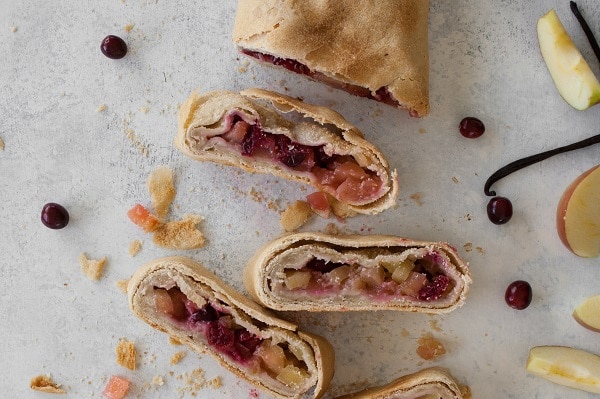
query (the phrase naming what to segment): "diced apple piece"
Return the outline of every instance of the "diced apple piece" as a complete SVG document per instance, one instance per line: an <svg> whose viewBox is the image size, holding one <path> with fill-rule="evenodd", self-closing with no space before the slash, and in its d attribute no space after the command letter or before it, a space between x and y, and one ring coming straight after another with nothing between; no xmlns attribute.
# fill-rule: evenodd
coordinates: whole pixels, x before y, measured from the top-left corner
<svg viewBox="0 0 600 399"><path fill-rule="evenodd" d="M102 393L103 396L109 399L121 399L125 397L128 390L130 381L125 378L113 375L110 378Z"/></svg>
<svg viewBox="0 0 600 399"><path fill-rule="evenodd" d="M324 218L328 218L331 210L330 205L329 199L327 194L323 192L315 192L307 195L306 199L311 208L315 213Z"/></svg>
<svg viewBox="0 0 600 399"><path fill-rule="evenodd" d="M385 269L381 266L378 265L374 267L364 267L360 272L360 278L369 286L377 286L384 282L385 276Z"/></svg>
<svg viewBox="0 0 600 399"><path fill-rule="evenodd" d="M392 274L391 278L396 282L400 283L406 280L409 276L411 271L414 269L415 265L413 261L406 259L398 265Z"/></svg>
<svg viewBox="0 0 600 399"><path fill-rule="evenodd" d="M427 283L427 278L426 274L411 271L407 279L401 283L399 287L401 294L416 297L418 296L419 292Z"/></svg>
<svg viewBox="0 0 600 399"><path fill-rule="evenodd" d="M576 307L573 313L573 316L576 321L584 327L591 330L596 332L600 332L600 294L595 296L589 297Z"/></svg>
<svg viewBox="0 0 600 399"><path fill-rule="evenodd" d="M311 273L308 271L287 271L286 274L285 285L287 289L292 290L298 289L302 289L307 287L310 281L311 277Z"/></svg>
<svg viewBox="0 0 600 399"><path fill-rule="evenodd" d="M557 229L559 237L565 246L575 254L582 257L597 257L600 253L600 164L578 176L567 188L560 199L557 209Z"/></svg>
<svg viewBox="0 0 600 399"><path fill-rule="evenodd" d="M281 370L281 371L276 377L277 380L288 386L295 387L301 386L307 378L306 372L295 366L290 364Z"/></svg>
<svg viewBox="0 0 600 399"><path fill-rule="evenodd" d="M553 80L560 94L568 104L579 110L586 109L600 101L600 83L564 28L555 11L552 9L538 20L537 31L541 53Z"/></svg>
<svg viewBox="0 0 600 399"><path fill-rule="evenodd" d="M283 348L278 345L274 344L269 340L264 342L257 350L256 354L260 357L264 366L267 370L275 375L277 375L286 367L287 361Z"/></svg>
<svg viewBox="0 0 600 399"><path fill-rule="evenodd" d="M600 393L600 356L574 348L561 346L540 346L530 349L526 367L527 371L533 374L546 379L557 384L589 392Z"/></svg>
<svg viewBox="0 0 600 399"><path fill-rule="evenodd" d="M349 276L351 269L350 265L344 265L335 268L326 274L327 277L330 282L335 285L341 285Z"/></svg>
<svg viewBox="0 0 600 399"><path fill-rule="evenodd" d="M165 289L156 288L154 291L154 299L155 307L158 312L163 313L169 315L173 314L173 304L170 296Z"/></svg>
<svg viewBox="0 0 600 399"><path fill-rule="evenodd" d="M137 204L127 212L127 214L130 220L137 225L142 228L145 232L149 232L157 230L158 228L162 226L162 222L155 216L146 208L142 204Z"/></svg>

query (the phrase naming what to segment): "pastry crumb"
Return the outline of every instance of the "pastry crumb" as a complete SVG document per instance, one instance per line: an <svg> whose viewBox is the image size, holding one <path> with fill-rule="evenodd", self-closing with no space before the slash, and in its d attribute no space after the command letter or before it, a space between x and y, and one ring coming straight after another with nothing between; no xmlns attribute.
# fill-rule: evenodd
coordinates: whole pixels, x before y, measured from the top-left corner
<svg viewBox="0 0 600 399"><path fill-rule="evenodd" d="M187 393L193 396L197 396L200 390L207 388L218 388L222 386L221 377L216 377L208 381L205 379L204 370L200 368L198 368L188 373L184 373L176 377L176 379L181 380L184 385L178 389L179 393L183 395Z"/></svg>
<svg viewBox="0 0 600 399"><path fill-rule="evenodd" d="M105 112L107 109L108 108L106 104L102 104L97 107L96 112L101 113L101 112Z"/></svg>
<svg viewBox="0 0 600 399"><path fill-rule="evenodd" d="M265 201L265 197L263 193L254 189L255 188L251 188L250 192L249 192L251 199L257 202L261 203Z"/></svg>
<svg viewBox="0 0 600 399"><path fill-rule="evenodd" d="M458 184L459 182L459 180L455 177L453 175L452 180L455 184Z"/></svg>
<svg viewBox="0 0 600 399"><path fill-rule="evenodd" d="M12 26L11 25L10 30L12 33L16 33L18 31L18 27L16 26Z"/></svg>
<svg viewBox="0 0 600 399"><path fill-rule="evenodd" d="M154 231L153 238L153 242L158 246L169 249L196 249L204 246L205 242L205 238L202 232L195 227L203 220L203 217L196 215L186 215L183 220L167 222Z"/></svg>
<svg viewBox="0 0 600 399"><path fill-rule="evenodd" d="M150 110L150 108L145 106L141 107L140 107L139 111L145 114L147 114Z"/></svg>
<svg viewBox="0 0 600 399"><path fill-rule="evenodd" d="M421 206L423 205L423 201L422 199L423 195L421 192L417 192L410 195L410 199L412 199L417 205Z"/></svg>
<svg viewBox="0 0 600 399"><path fill-rule="evenodd" d="M169 343L173 345L182 345L182 343L178 340L175 338L171 336L169 336Z"/></svg>
<svg viewBox="0 0 600 399"><path fill-rule="evenodd" d="M309 204L305 201L298 200L286 208L283 213L280 220L281 225L285 231L289 232L296 230L305 224L313 213L311 208Z"/></svg>
<svg viewBox="0 0 600 399"><path fill-rule="evenodd" d="M130 280L126 280L122 279L123 280L118 280L115 282L115 286L121 291L124 293L127 293L127 289L129 281Z"/></svg>
<svg viewBox="0 0 600 399"><path fill-rule="evenodd" d="M333 223L328 223L323 231L326 234L336 236L341 234L341 231L338 226Z"/></svg>
<svg viewBox="0 0 600 399"><path fill-rule="evenodd" d="M162 219L167 215L170 207L175 197L176 193L173 181L173 174L170 168L166 166L160 166L150 173L147 182L147 186L151 197L151 201L157 216Z"/></svg>
<svg viewBox="0 0 600 399"><path fill-rule="evenodd" d="M419 128L418 132L421 134L424 134L428 131L424 128Z"/></svg>
<svg viewBox="0 0 600 399"><path fill-rule="evenodd" d="M96 281L100 279L102 276L106 261L106 257L104 257L99 260L88 259L84 253L80 253L79 260L81 267L81 269L88 279Z"/></svg>
<svg viewBox="0 0 600 399"><path fill-rule="evenodd" d="M116 359L118 364L130 370L136 370L136 359L137 353L133 342L125 339L120 339L116 348Z"/></svg>
<svg viewBox="0 0 600 399"><path fill-rule="evenodd" d="M164 384L164 380L162 376L158 375L155 375L152 380L152 384L156 386L163 386Z"/></svg>
<svg viewBox="0 0 600 399"><path fill-rule="evenodd" d="M32 378L30 382L30 389L47 393L58 394L64 394L67 392L62 389L60 384L56 384L52 379L50 375L39 375Z"/></svg>
<svg viewBox="0 0 600 399"><path fill-rule="evenodd" d="M139 251L140 251L142 246L142 242L139 240L133 240L129 245L128 250L129 254L131 257L135 257Z"/></svg>
<svg viewBox="0 0 600 399"><path fill-rule="evenodd" d="M0 151L4 151L5 145L4 141L0 138Z"/></svg>
<svg viewBox="0 0 600 399"><path fill-rule="evenodd" d="M422 359L427 360L434 360L447 353L442 343L429 332L427 332L421 336L418 340L418 346L416 352Z"/></svg>
<svg viewBox="0 0 600 399"><path fill-rule="evenodd" d="M130 24L132 23L125 25L124 27L124 31L129 33L134 27L134 24Z"/></svg>
<svg viewBox="0 0 600 399"><path fill-rule="evenodd" d="M181 351L174 353L170 360L170 364L174 365L177 364L185 357L186 353L182 351Z"/></svg>
<svg viewBox="0 0 600 399"><path fill-rule="evenodd" d="M471 252L473 248L473 244L469 242L463 245L463 249L467 252Z"/></svg>

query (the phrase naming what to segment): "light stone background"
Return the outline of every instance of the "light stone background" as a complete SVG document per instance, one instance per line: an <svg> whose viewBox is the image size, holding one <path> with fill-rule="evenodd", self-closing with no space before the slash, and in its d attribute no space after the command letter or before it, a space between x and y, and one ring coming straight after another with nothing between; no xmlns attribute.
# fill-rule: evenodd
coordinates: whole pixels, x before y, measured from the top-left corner
<svg viewBox="0 0 600 399"><path fill-rule="evenodd" d="M159 256L183 254L200 261L241 291L241 270L258 246L280 234L280 210L310 192L298 185L266 175L249 175L232 168L194 162L181 155L173 146L178 106L194 88L240 90L254 85L279 91L339 110L388 156L392 166L398 169L401 191L396 207L376 216L357 217L342 223L332 220L314 220L304 229L321 230L330 222L346 232L381 233L453 243L471 266L474 282L466 306L450 314L439 316L385 312L287 315L307 330L326 336L336 349L337 367L327 399L369 385L376 385L433 364L448 367L459 381L471 387L474 398L593 398L592 394L571 390L528 375L524 369L529 348L540 344L566 345L600 353L600 335L583 329L571 318L572 309L586 297L600 293L599 259L583 260L569 253L560 242L555 229L555 207L565 187L580 173L599 163L598 147L558 156L508 177L493 188L513 201L515 212L507 226L492 225L485 214L484 182L491 173L512 160L599 133L600 106L581 113L572 109L558 95L540 55L534 26L538 18L553 6L598 74L598 65L566 1L432 0L430 18L431 116L412 120L405 112L351 96L279 70L257 66L239 58L230 38L236 5L234 0L218 1L24 1L0 0L0 136L6 147L0 154L0 368L0 391L5 398L40 398L48 396L29 390L29 378L46 372L69 390L65 398L99 397L109 375L118 374L132 379L130 397L157 398L192 397L183 391L183 374L202 367L207 380L220 376L223 386L196 392L200 398L247 398L256 394L253 388L222 369L209 357L189 353L179 365L169 365L170 356L183 348L169 344L166 337L135 318L114 281L128 278L140 265ZM169 165L175 172L178 193L171 218L194 212L205 217L202 228L209 239L205 248L192 251L170 251L158 248L125 215L136 202L150 204L144 181L158 165ZM504 304L504 289L514 279L525 279L533 285L534 299L528 310L516 311ZM68 208L72 220L66 229L53 231L40 224L40 210L45 202L58 202ZM416 353L417 339L429 331L444 344L448 353L435 362L421 360ZM138 370L132 372L116 365L114 350L120 337L133 340L139 352ZM82 251L92 258L108 257L106 274L100 282L91 282L81 273L77 258ZM122 35L131 49L123 60L107 60L98 48L106 34ZM477 116L486 123L487 133L475 141L459 135L457 125L463 116ZM600 37L600 2L583 0L578 3ZM128 244L135 239L143 239L143 249L135 258L128 255ZM152 387L153 376L163 376L164 386ZM277 204L277 211L266 206L271 199ZM257 202L253 189L266 200Z"/></svg>

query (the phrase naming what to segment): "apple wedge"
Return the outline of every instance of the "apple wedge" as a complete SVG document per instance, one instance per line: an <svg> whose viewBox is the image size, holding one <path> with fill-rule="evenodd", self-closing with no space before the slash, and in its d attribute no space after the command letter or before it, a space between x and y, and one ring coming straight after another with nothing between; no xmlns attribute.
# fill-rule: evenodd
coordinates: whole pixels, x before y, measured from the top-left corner
<svg viewBox="0 0 600 399"><path fill-rule="evenodd" d="M553 80L560 94L567 103L579 110L584 110L600 102L600 83L579 51L576 47L553 9L539 19L537 25L537 32L541 53Z"/></svg>
<svg viewBox="0 0 600 399"><path fill-rule="evenodd" d="M597 257L600 253L600 165L597 165L579 176L566 188L557 206L557 231L560 239L567 248L577 255L583 257Z"/></svg>
<svg viewBox="0 0 600 399"><path fill-rule="evenodd" d="M576 321L584 327L591 330L596 332L600 332L600 295L595 295L597 296L588 297L580 304L574 309L573 316Z"/></svg>
<svg viewBox="0 0 600 399"><path fill-rule="evenodd" d="M589 392L600 393L600 356L581 350L569 347L561 346L537 346L530 350L527 362L526 369L529 373L543 378L557 384Z"/></svg>

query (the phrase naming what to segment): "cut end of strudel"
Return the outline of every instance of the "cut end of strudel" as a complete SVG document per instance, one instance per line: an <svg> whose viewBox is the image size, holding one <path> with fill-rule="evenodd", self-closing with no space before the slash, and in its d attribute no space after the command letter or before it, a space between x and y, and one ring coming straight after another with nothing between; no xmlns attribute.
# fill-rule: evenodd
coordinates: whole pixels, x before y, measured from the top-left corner
<svg viewBox="0 0 600 399"><path fill-rule="evenodd" d="M244 281L246 288L253 298L268 308L284 311L301 310L324 311L379 310L394 310L430 313L447 313L463 305L472 282L467 264L460 258L456 250L446 243L418 241L393 236L369 235L334 236L318 233L305 232L286 235L263 246L250 260L244 271Z"/></svg>
<svg viewBox="0 0 600 399"><path fill-rule="evenodd" d="M199 264L186 257L168 257L155 260L140 268L131 279L128 285L128 295L130 307L134 314L153 327L165 332L178 341L187 345L195 351L212 355L226 368L248 382L279 398L299 398L308 393L317 399L326 390L333 375L334 357L332 346L322 337L299 331L296 325L279 319L227 285L217 277Z"/></svg>
<svg viewBox="0 0 600 399"><path fill-rule="evenodd" d="M336 398L337 399L463 399L461 391L456 381L446 369L438 367L431 367L399 378L384 386L372 388L362 391Z"/></svg>
<svg viewBox="0 0 600 399"><path fill-rule="evenodd" d="M240 52L260 62L283 68L356 95L408 110L411 116L425 117L429 111L429 86L428 25L429 0L381 0L368 2L349 0L239 0L232 37Z"/></svg>
<svg viewBox="0 0 600 399"><path fill-rule="evenodd" d="M398 194L397 172L391 169L383 154L372 144L365 140L361 132L344 119L340 114L328 108L309 104L288 96L260 89L249 89L238 93L227 91L216 91L205 93L193 93L180 108L178 132L175 141L176 146L187 156L200 161L210 161L238 167L250 172L267 173L311 185L324 195L324 200L339 217L346 217L357 213L366 214L378 213L394 205Z"/></svg>

